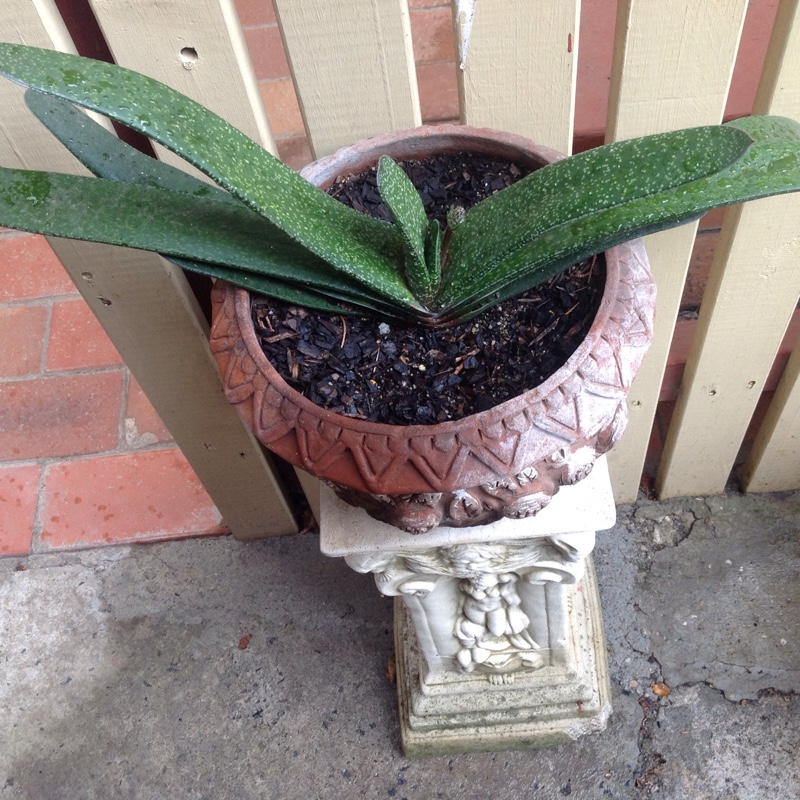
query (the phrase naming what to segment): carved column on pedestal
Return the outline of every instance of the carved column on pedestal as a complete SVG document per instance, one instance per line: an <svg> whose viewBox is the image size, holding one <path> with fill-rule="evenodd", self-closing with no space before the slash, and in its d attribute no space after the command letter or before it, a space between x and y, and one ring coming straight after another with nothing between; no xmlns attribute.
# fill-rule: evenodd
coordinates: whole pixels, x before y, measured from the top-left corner
<svg viewBox="0 0 800 800"><path fill-rule="evenodd" d="M562 641L566 609L559 605L554 593L533 589L547 583L574 584L583 577L585 561L594 546L594 532L561 534L532 540L460 544L409 553L354 554L346 558L347 564L357 571L374 573L377 587L383 595L403 597L413 620L421 648L430 670L451 669L485 674L492 683L509 683L517 671L539 669L561 655L551 644Z"/></svg>
<svg viewBox="0 0 800 800"><path fill-rule="evenodd" d="M380 593L395 597L395 636L401 733L407 755L550 746L604 728L611 711L600 607L590 557L597 531L614 525L615 506L604 458L584 482L564 487L540 514L530 519L505 519L488 525L465 528L441 527L414 537L342 503L327 486L321 492L321 549L328 555L344 557L349 566L362 573L373 573Z"/></svg>

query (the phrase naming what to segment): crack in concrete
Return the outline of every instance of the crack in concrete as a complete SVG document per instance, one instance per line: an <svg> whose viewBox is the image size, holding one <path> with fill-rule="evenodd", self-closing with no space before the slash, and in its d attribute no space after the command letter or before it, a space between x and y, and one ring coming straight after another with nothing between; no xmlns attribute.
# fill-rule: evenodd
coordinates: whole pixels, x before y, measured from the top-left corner
<svg viewBox="0 0 800 800"><path fill-rule="evenodd" d="M698 686L704 686L725 700L736 705L759 705L761 701L772 697L795 698L800 694L792 691L785 692L773 688L761 690L756 699L729 700L723 691L708 681L688 681L668 687L668 693L661 696L652 691L653 687L663 682L662 666L653 653L648 655L648 661L654 665L649 677L651 691L644 690L637 699L643 713L642 720L637 735L637 746L639 755L634 773L634 789L635 797L642 800L658 794L661 788L659 779L667 760L657 748L654 741L656 732L661 723L661 713L669 696L681 689L688 689ZM647 655L639 651L635 651L642 655Z"/></svg>
<svg viewBox="0 0 800 800"><path fill-rule="evenodd" d="M638 702L643 712L643 717L637 735L637 744L639 755L635 771L634 790L638 798L648 797L659 791L659 777L666 760L661 753L657 751L653 741L656 729L659 724L659 716L663 698L655 694L643 693L638 697ZM651 654L648 660L655 665L655 669L651 672L650 677L651 686L663 682L661 666L655 657Z"/></svg>

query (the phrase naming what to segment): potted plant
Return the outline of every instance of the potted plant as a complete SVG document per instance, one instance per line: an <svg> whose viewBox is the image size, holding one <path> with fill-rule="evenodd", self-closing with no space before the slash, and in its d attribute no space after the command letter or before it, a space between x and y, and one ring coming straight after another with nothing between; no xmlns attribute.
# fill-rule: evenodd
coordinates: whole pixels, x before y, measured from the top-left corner
<svg viewBox="0 0 800 800"><path fill-rule="evenodd" d="M377 187L393 221L381 221L346 207L292 171L210 111L156 81L112 65L21 45L1 44L0 73L30 88L25 98L34 114L98 177L91 178L9 169L0 170L0 224L27 231L155 250L179 265L219 279L212 341L230 397L266 445L289 460L336 484L346 499L407 530L420 532L439 524L469 525L537 512L561 484L576 481L588 472L596 455L612 445L625 425L624 396L650 337L654 290L638 236L694 220L710 208L800 188L800 124L781 118L755 117L616 143L566 159L517 137L499 135L500 156L536 171L467 210L454 203L446 229L428 218L416 189L391 157L428 156L433 141L438 152L474 148L487 153L490 133L463 128L418 131L416 138L389 136L316 164L306 175L324 187L344 157L360 166L377 163ZM319 408L287 385L265 358L253 330L249 291L344 320L377 316L379 325L433 333L475 320L484 312L553 278L576 263L604 252L606 274L603 296L587 335L562 367L529 392L460 420L398 426L366 421ZM215 180L214 187L130 149L71 105L99 112L158 141Z"/></svg>

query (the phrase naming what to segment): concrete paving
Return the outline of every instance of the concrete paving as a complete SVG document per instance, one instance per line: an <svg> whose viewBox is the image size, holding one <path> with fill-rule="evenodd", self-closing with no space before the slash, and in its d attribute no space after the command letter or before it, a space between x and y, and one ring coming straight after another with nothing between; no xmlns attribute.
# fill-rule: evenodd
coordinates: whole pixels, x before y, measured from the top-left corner
<svg viewBox="0 0 800 800"><path fill-rule="evenodd" d="M174 800L382 798L490 798L543 800L658 797L679 800L795 800L800 788L800 494L694 499L620 507L617 527L600 535L595 557L604 609L615 713L606 731L551 750L491 753L409 760L399 752L395 689L385 675L392 650L392 604L375 590L370 577L352 573L342 562L320 556L316 535L250 543L217 538L36 556L0 561L0 799L51 800Z"/></svg>

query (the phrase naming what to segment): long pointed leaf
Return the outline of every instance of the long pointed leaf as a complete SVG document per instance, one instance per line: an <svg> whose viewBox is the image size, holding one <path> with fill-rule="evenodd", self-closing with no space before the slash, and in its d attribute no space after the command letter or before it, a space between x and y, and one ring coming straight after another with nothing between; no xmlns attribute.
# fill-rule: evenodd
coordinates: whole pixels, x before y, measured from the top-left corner
<svg viewBox="0 0 800 800"><path fill-rule="evenodd" d="M185 172L144 154L129 145L68 102L59 97L28 89L25 93L25 101L30 110L55 137L85 166L94 174L102 178L159 187L202 197L212 197L217 201L243 205L237 198L215 185L204 182Z"/></svg>
<svg viewBox="0 0 800 800"><path fill-rule="evenodd" d="M210 196L214 200L245 208L241 202L220 188L202 181L176 168L140 153L65 100L28 89L24 96L30 109L60 142L92 172L102 178L158 187L202 197ZM396 313L381 303L368 301L366 297L344 291L338 293L347 309L332 301L333 297L317 294L307 286L299 287L278 279L236 268L173 257L168 259L185 269L216 278L222 278L252 291L259 292L284 301L330 313L348 314L379 313L390 316ZM263 217L257 217L266 237L272 224Z"/></svg>
<svg viewBox="0 0 800 800"><path fill-rule="evenodd" d="M453 231L440 301L445 305L463 298L471 285L482 284L500 263L505 263L547 231L611 207L622 206L713 174L739 159L753 141L744 131L720 126L707 126L634 139L601 147L546 166L467 211L466 220Z"/></svg>
<svg viewBox="0 0 800 800"><path fill-rule="evenodd" d="M210 264L194 260L165 256L168 260L184 269L214 278L222 279L256 293L262 294L281 301L332 314L358 315L373 314L399 321L408 322L408 317L400 310L369 301L363 296L348 296L346 292L341 292L339 299L343 305L338 304L331 293L317 293L308 285L297 285L266 275L215 264Z"/></svg>
<svg viewBox="0 0 800 800"><path fill-rule="evenodd" d="M26 86L62 98L105 115L148 136L178 154L288 234L342 272L372 286L378 292L413 305L415 301L396 271L402 263L402 243L394 227L353 211L321 192L214 113L161 83L118 66L48 50L6 43L0 45L0 73Z"/></svg>
<svg viewBox="0 0 800 800"><path fill-rule="evenodd" d="M76 176L6 169L0 169L0 225L32 232L152 250L160 253L259 272L293 282L308 284L335 295L341 286L353 293L376 299L379 304L405 306L383 298L349 278L330 274L328 265L284 235L280 238L264 235L261 218L245 207L158 188Z"/></svg>
<svg viewBox="0 0 800 800"><path fill-rule="evenodd" d="M589 256L636 237L679 225L694 219L711 209L777 194L800 190L800 123L777 117L749 117L725 125L746 133L755 140L743 157L716 173L635 201L600 211L586 217L575 219L549 230L496 266L477 292L473 287L448 309L448 315L460 316L468 310L470 316L493 302L495 294L502 298L512 296Z"/></svg>
<svg viewBox="0 0 800 800"><path fill-rule="evenodd" d="M396 162L387 156L382 156L379 160L377 172L377 185L381 197L391 213L403 239L406 282L414 295L424 303L431 302L438 288L438 282L430 272L426 260L426 238L429 222L420 196L413 184ZM438 263L436 273L438 277Z"/></svg>

